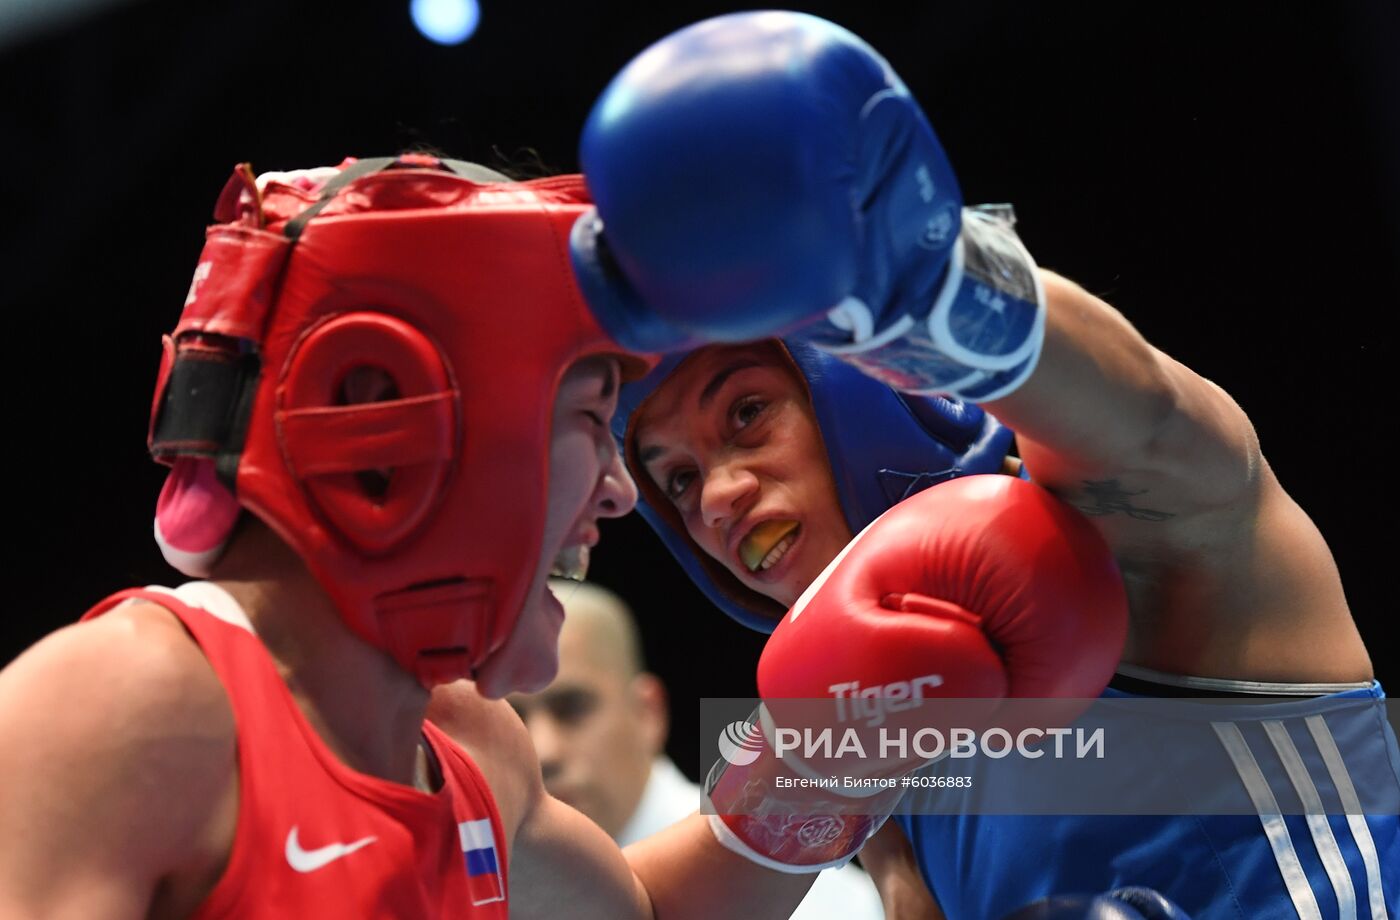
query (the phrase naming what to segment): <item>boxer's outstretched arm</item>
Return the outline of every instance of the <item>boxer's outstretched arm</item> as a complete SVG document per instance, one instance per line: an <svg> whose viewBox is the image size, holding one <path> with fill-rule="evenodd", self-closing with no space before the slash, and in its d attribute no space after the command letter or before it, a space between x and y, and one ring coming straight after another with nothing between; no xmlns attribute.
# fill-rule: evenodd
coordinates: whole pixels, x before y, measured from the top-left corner
<svg viewBox="0 0 1400 920"><path fill-rule="evenodd" d="M817 877L816 873L792 874L769 870L719 845L706 819L697 813L662 832L628 847L625 853L630 864L648 890L657 918L755 917L787 918L796 909Z"/></svg>
<svg viewBox="0 0 1400 920"><path fill-rule="evenodd" d="M143 612L123 610L57 632L37 644L0 672L0 892L0 917L142 918L158 900L171 911L193 909L192 897L180 898L179 885L160 885L205 856L218 859L208 837L237 777L234 721L226 695L204 656L173 615L154 607Z"/></svg>
<svg viewBox="0 0 1400 920"><path fill-rule="evenodd" d="M1022 388L984 405L1017 432L1018 443L1036 481L1064 494L1069 492L1077 504L1094 502L1092 483L1131 474L1134 489L1147 489L1156 501L1169 503L1171 516L1233 504L1258 492L1263 463L1253 428L1241 408L1222 390L1152 346L1117 310L1064 277L1041 271L1047 304L1045 341L1035 371Z"/></svg>
<svg viewBox="0 0 1400 920"><path fill-rule="evenodd" d="M1152 346L1117 310L1065 279L1043 271L1047 305L1046 335L1038 366L1024 385L1008 396L984 404L1017 432L1018 447L1034 479L1091 517L1113 546L1130 592L1135 619L1124 660L1171 672L1283 681L1363 681L1372 676L1370 661L1349 611L1333 557L1317 527L1284 490L1262 456L1254 428L1240 406L1219 387Z"/></svg>
<svg viewBox="0 0 1400 920"><path fill-rule="evenodd" d="M947 920L922 876L913 849L899 824L894 820L890 820L864 845L858 858L877 888L887 920Z"/></svg>
<svg viewBox="0 0 1400 920"><path fill-rule="evenodd" d="M550 920L561 917L643 919L654 914L645 888L634 874L615 843L590 819L549 795L540 787L532 798L516 834L509 861L509 898L512 916Z"/></svg>
<svg viewBox="0 0 1400 920"><path fill-rule="evenodd" d="M705 819L697 814L621 851L604 832L580 813L546 794L517 839L510 886L512 916L548 918L569 917L621 920L625 918L710 918L734 916L788 918L807 892L816 874L789 875L762 868L719 845Z"/></svg>

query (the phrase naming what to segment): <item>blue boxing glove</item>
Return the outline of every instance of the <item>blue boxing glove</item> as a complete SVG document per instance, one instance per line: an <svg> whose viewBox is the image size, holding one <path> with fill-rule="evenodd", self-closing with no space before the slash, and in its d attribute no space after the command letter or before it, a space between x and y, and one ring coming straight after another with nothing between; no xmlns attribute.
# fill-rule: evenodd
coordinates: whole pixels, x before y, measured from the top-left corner
<svg viewBox="0 0 1400 920"><path fill-rule="evenodd" d="M1190 920L1189 916L1172 901L1153 889L1138 887L1123 887L1098 896L1061 895L1042 899L1025 906L1006 916L1001 920Z"/></svg>
<svg viewBox="0 0 1400 920"><path fill-rule="evenodd" d="M580 157L597 209L574 226L572 246L576 275L601 324L622 343L639 351L673 351L705 343L796 334L898 389L986 400L1009 392L1031 374L1044 335L1043 296L1034 263L1014 233L1010 208L964 209L955 177L926 118L888 63L860 38L823 19L785 11L725 15L690 26L656 43L628 64L597 101L584 129Z"/></svg>

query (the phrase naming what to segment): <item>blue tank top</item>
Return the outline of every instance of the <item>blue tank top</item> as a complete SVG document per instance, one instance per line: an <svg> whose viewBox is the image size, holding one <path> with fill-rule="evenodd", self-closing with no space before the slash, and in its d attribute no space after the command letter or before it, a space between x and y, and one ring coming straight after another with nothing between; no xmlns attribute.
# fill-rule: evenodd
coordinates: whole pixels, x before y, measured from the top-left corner
<svg viewBox="0 0 1400 920"><path fill-rule="evenodd" d="M1254 704L1217 734L1255 803L1271 801L1270 785L1280 797L1306 796L1310 786L1327 797L1359 789L1368 802L1387 801L1383 814L1279 814L1264 805L1257 814L1163 815L1072 815L895 814L910 841L923 876L950 920L995 920L1034 900L1054 894L1097 893L1122 885L1148 885L1173 899L1196 920L1260 920L1285 917L1312 920L1400 920L1400 822L1391 803L1400 798L1400 750L1384 715L1379 683L1305 700ZM1348 709L1355 716L1337 715L1336 700L1374 700L1378 705ZM1110 687L1104 699L1148 698ZM1164 764L1154 779L1170 781L1170 764Z"/></svg>

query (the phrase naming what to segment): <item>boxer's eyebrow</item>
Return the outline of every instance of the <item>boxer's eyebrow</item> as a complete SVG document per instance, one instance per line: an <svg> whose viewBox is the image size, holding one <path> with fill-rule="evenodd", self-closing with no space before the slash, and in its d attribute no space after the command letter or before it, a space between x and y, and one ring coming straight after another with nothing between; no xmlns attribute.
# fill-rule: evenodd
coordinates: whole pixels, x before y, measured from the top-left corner
<svg viewBox="0 0 1400 920"><path fill-rule="evenodd" d="M734 360L717 372L702 390L698 398L698 407L702 410L706 409L727 380L734 374L745 369L764 366L764 362L752 357L741 357ZM644 467L665 454L666 448L660 445L640 447L637 456Z"/></svg>
<svg viewBox="0 0 1400 920"><path fill-rule="evenodd" d="M698 400L699 408L705 409L725 382L736 372L750 368L762 366L762 362L753 358L740 358L732 362L719 371L702 390Z"/></svg>

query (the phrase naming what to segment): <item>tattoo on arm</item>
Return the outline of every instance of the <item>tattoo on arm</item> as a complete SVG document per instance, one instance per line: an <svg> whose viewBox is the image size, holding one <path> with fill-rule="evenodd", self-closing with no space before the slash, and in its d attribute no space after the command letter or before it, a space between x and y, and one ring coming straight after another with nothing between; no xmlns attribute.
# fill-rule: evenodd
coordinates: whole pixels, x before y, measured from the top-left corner
<svg viewBox="0 0 1400 920"><path fill-rule="evenodd" d="M1136 507L1129 499L1145 494L1147 490L1141 490L1134 492L1124 491L1116 478L1096 481L1083 480L1084 488L1088 501L1074 504L1076 508L1088 515L1095 516L1104 516L1117 513L1123 513L1137 520L1159 522L1174 517L1173 513Z"/></svg>

